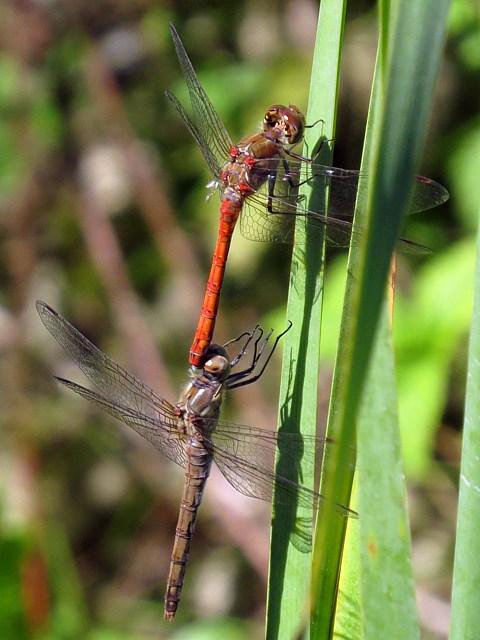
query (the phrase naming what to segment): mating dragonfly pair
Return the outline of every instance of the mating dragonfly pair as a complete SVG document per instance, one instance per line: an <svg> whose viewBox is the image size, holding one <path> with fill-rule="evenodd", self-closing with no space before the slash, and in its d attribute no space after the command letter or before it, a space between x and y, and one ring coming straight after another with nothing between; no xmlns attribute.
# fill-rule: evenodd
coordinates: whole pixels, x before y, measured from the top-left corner
<svg viewBox="0 0 480 640"><path fill-rule="evenodd" d="M231 237L238 218L243 235L251 239L285 241L292 238L296 217L305 216L324 231L328 242L347 247L352 237L362 233L350 223L356 201L361 202L366 190L367 176L358 172L323 166L294 152L293 148L303 139L306 119L296 106L274 105L267 110L261 130L234 145L198 78L175 29L170 26L177 54L187 85L192 106L192 118L171 92L167 96L199 145L212 173L213 181L210 185L219 188L221 195L219 231L204 301L190 354L190 378L177 403L172 405L105 355L63 317L45 303L37 301L37 309L44 325L96 387L93 391L70 381L56 378L66 386L136 430L170 459L185 469L185 482L165 598L165 619L173 619L178 606L197 512L213 460L230 483L243 494L270 501L274 490L276 504L296 505L310 509L321 508L322 495L275 473L275 455L277 450L296 452L301 448L305 460L314 465L320 449L328 443L324 439L270 431L219 420L223 391L255 382L263 372L281 336L277 337L267 354L266 349L271 333L264 337L259 327L222 347L212 342L214 328ZM411 209L415 212L437 206L449 197L443 186L427 178L416 176ZM319 180L329 187L328 212L307 210L298 194L298 185ZM424 248L408 240L399 239L399 249L422 252ZM250 364L243 370L235 371L236 366L246 358L247 348L252 350ZM235 342L240 344L237 356L231 360L225 348ZM346 507L335 505L342 516L356 515Z"/></svg>

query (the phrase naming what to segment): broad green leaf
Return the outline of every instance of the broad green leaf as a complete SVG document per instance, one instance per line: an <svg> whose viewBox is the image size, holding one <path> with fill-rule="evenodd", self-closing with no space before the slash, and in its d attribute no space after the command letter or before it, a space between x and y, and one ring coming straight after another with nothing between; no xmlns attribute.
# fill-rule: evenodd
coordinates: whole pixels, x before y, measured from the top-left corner
<svg viewBox="0 0 480 640"><path fill-rule="evenodd" d="M480 538L478 534L480 525L480 344L480 231L477 246L477 259L474 290L474 303L471 327L464 426L456 543L455 551L450 638L453 640L475 639L480 627L480 610L478 606L478 600L480 589Z"/></svg>
<svg viewBox="0 0 480 640"><path fill-rule="evenodd" d="M295 245L292 259L291 278L286 318L293 323L291 331L287 334L280 397L279 430L315 434L316 430L321 313L323 294L323 266L322 243L319 237L316 245L309 243L305 246ZM311 557L309 551L298 544L298 527L306 527L311 537L312 525L312 514L296 513L280 507L274 501L266 638L292 638L307 626L309 583ZM345 3L338 0L326 0L321 3L312 73L311 90L306 122L313 123L322 118L324 124L307 130L306 147L310 152L319 143L319 138L329 140L334 138L341 45L343 34ZM278 469L281 474L293 479L300 479L304 485L314 487L314 479L301 470L301 450L298 460L285 459L279 451ZM331 152L328 144L323 144L320 159L324 164L331 164ZM325 196L321 194L308 194L310 206L315 206L312 198Z"/></svg>
<svg viewBox="0 0 480 640"><path fill-rule="evenodd" d="M372 101L374 111L369 118L369 133L364 154L364 166L368 166L370 178L366 209L356 211L356 221L368 230L358 243L353 245L350 252L346 294L329 416L328 434L339 445L328 450L322 475L322 490L329 498L325 512L334 502L349 503L354 472L348 472L347 462L351 449L356 445L356 425L383 301L392 254L410 196L411 177L415 172L423 140L442 48L448 3L412 2L403 3L380 3L380 42L377 62L375 91ZM316 535L313 590L321 596L321 605L313 614L312 638L327 639L332 633L333 623L330 612L335 603L345 531L344 522L326 517L326 525L318 526ZM407 557L402 564L404 572L399 578L397 593L408 584L410 593L405 592L409 623L389 630L389 637L403 637L406 630L410 633L415 627ZM369 509L365 506L365 521L362 520L362 507L375 498L375 485L365 473L360 479L359 496L360 524L363 544L370 527ZM361 613L369 616L364 622L364 637L381 638L384 616L377 616L377 629L371 607ZM378 593L366 592L361 594L376 606L393 606L396 598L385 602L385 595L379 588ZM393 512L394 522L403 522L403 551L408 553L408 536L402 511ZM398 493L402 478L397 478L393 488L386 486L382 494L386 497L392 488ZM368 453L369 442L362 439L358 444L361 456ZM385 390L380 384L375 390L380 400ZM337 557L337 571L332 571L331 556ZM388 378L381 383L395 384ZM393 444L392 455L399 455ZM396 401L392 397L389 412ZM421 74L417 61L422 60ZM369 550L362 547L361 556ZM397 463L395 474L401 473ZM377 508L386 509L381 503Z"/></svg>

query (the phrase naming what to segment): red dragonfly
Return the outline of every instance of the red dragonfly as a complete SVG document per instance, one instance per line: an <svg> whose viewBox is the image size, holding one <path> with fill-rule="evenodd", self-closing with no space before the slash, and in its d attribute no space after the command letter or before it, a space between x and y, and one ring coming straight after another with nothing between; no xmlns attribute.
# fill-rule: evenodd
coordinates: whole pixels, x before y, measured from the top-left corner
<svg viewBox="0 0 480 640"><path fill-rule="evenodd" d="M42 301L37 301L36 306L41 319L47 329L98 390L91 390L68 380L56 378L61 383L128 425L149 441L171 460L185 469L185 483L176 530L165 599L164 619L173 619L179 603L197 512L213 460L232 486L245 495L270 501L275 487L275 505L295 505L310 510L321 507L325 499L322 495L274 472L276 450L286 457L297 460L302 451L302 465L312 468L326 442L324 438L271 431L220 420L219 413L224 391L253 383L262 375L282 335L277 337L269 353L262 357L272 332L264 338L260 326L223 346L212 344L208 347L203 368L191 367L188 381L174 406L99 350L81 333L55 310ZM245 340L236 357L230 360L225 346ZM252 351L250 363L244 370L232 371L246 355L248 347ZM356 513L341 505L335 505L340 516L357 517ZM299 532L300 543L305 541L305 534Z"/></svg>
<svg viewBox="0 0 480 640"><path fill-rule="evenodd" d="M221 197L219 230L200 318L190 352L190 364L201 367L213 334L227 257L234 228L239 217L242 234L251 240L292 241L295 216L306 216L324 232L328 243L338 247L348 247L353 235L361 234L361 229L354 229L351 222L356 202L365 198L368 176L360 172L321 165L294 152L292 148L302 141L306 124L304 116L296 106L273 105L267 110L260 131L233 145L224 125L197 76L175 28L169 24L180 65L188 88L192 109L191 117L175 96L167 91L167 96L197 142L213 176L213 181L207 186L220 189ZM436 206L448 200L448 193L443 186L425 177L418 176L414 179L414 191L410 212L419 212ZM309 211L298 192L298 185L306 183L313 185L319 182L329 190L328 219L325 210ZM399 239L398 250L421 253L430 252L426 248L405 239Z"/></svg>

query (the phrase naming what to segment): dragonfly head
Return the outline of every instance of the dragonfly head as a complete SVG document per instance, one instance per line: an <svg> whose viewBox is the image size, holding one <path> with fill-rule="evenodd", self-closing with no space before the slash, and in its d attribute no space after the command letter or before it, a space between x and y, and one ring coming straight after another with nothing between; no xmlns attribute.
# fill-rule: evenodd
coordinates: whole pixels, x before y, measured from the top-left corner
<svg viewBox="0 0 480 640"><path fill-rule="evenodd" d="M306 124L305 115L294 105L285 106L283 105L273 105L267 111L264 118L262 128L264 133L272 135L279 143L292 145L300 142L303 137Z"/></svg>
<svg viewBox="0 0 480 640"><path fill-rule="evenodd" d="M231 367L227 351L222 346L215 344L210 344L205 357L206 358L203 367L203 375L210 379L218 382L222 382L230 375Z"/></svg>

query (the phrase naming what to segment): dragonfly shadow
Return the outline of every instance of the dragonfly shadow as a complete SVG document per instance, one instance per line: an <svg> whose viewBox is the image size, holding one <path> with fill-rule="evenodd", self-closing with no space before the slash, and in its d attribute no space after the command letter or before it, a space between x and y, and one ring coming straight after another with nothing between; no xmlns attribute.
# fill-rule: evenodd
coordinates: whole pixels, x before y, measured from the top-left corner
<svg viewBox="0 0 480 640"><path fill-rule="evenodd" d="M312 521L311 517L297 517L295 518L294 527L290 539L293 546L301 553L309 553L312 549Z"/></svg>
<svg viewBox="0 0 480 640"><path fill-rule="evenodd" d="M304 320L302 330L302 336L308 335L311 311L322 291L323 281L317 277L323 265L324 250L325 240L333 240L330 236L333 230L329 230L324 226L313 223L307 217L301 216L296 225L291 275L290 282L295 289L299 299L303 299L304 313ZM328 212L329 200L329 176L323 175L309 181L309 195L300 193L299 198L307 201L307 210ZM333 140L328 140L322 132L313 148L318 150L314 153L314 159L331 157ZM302 349L302 342L299 354L305 353Z"/></svg>
<svg viewBox="0 0 480 640"><path fill-rule="evenodd" d="M294 246L293 266L299 259L309 266L301 274L299 269L293 271L291 277L298 299L303 306L303 316L298 351L290 354L289 392L280 412L281 423L279 431L299 433L300 422L303 406L303 388L305 379L309 374L307 368L307 353L313 309L322 291L322 284L318 276L323 266L323 238L319 238L320 228L309 229L308 220L305 225L305 241ZM272 553L275 559L271 564L271 581L275 583L277 589L283 589L289 544L293 545L300 552L307 553L311 550L314 512L313 506L310 512L298 516L298 502L293 501L290 505L280 504L274 499L273 504L274 532L272 539ZM301 466L304 450L300 445L292 456L292 451L282 451L282 443L280 438L278 456L277 473L296 483L303 484ZM327 195L326 186L317 181L316 188L309 198L309 204L312 205L322 198L324 203ZM281 597L281 593L278 597L269 601L271 620L279 620ZM319 145L328 147L331 141L319 140ZM311 242L311 233L315 234L315 242ZM274 629L271 634L275 636Z"/></svg>
<svg viewBox="0 0 480 640"><path fill-rule="evenodd" d="M291 543L298 552L307 553L311 550L314 508L299 515L298 499L294 494L291 500L286 505L275 493L272 506L272 523L273 529L271 545L272 559L270 565L270 583L275 585L277 596L269 600L269 617L274 623L279 624L281 603L283 599L283 590L285 586L285 577L288 554ZM291 389L281 408L279 433L299 433L299 417L302 406L301 386L306 373L305 361L298 362L296 367L292 356L290 362L290 372L289 389ZM301 464L304 454L304 448L300 444L293 450L282 445L281 437L278 442L278 458L276 470L278 475L287 478L292 482L292 487L303 483ZM277 637L278 629L272 629L272 637Z"/></svg>

